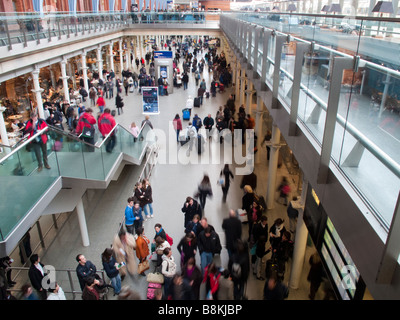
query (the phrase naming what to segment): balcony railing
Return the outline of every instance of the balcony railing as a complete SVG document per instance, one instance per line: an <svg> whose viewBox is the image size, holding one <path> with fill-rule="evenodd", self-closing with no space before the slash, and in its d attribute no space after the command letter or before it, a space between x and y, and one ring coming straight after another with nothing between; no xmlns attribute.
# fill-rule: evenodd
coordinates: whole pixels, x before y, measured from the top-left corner
<svg viewBox="0 0 400 320"><path fill-rule="evenodd" d="M253 13L233 13L221 15L221 27L233 44L242 52L244 57L279 100L290 113L295 112L296 120L304 125L320 147L319 153L327 140L332 139L330 157L368 205L384 228L389 228L395 210L400 188L400 90L400 65L397 55L393 52L400 52L400 19L375 19L368 17L358 17L351 20L344 16L335 16ZM337 111L333 116L336 123L330 137L326 138L326 123L332 116L328 117L329 110L336 107ZM340 58L343 62L343 70L338 71L342 75L336 85L331 80ZM337 105L331 104L333 98L337 98ZM297 85L297 96L292 95Z"/></svg>

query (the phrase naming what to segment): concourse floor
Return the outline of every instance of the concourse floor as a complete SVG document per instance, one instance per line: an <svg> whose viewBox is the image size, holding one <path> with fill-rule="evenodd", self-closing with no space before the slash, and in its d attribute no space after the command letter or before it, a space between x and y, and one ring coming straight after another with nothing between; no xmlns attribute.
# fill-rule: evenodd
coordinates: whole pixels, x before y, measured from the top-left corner
<svg viewBox="0 0 400 320"><path fill-rule="evenodd" d="M145 234L152 240L155 234L153 228L156 223L161 223L166 232L174 239L173 252L175 260L179 262L179 254L175 247L184 235L182 207L187 196L193 196L204 174L208 174L212 183L213 197L207 199L204 213L210 223L216 230L220 237L223 248L220 258L221 267L227 267L227 252L224 246L225 236L221 226L223 219L227 217L229 209L240 209L243 192L239 187L242 177L237 174L231 184L226 203L222 202L222 192L217 180L224 163L215 158L211 161L204 161L184 163L180 157L176 160L170 156L169 150L174 139L159 139L160 151L159 162L154 168L150 180L153 190L153 200L154 217L144 222ZM123 218L127 198L132 194L134 185L139 177L142 166L125 166L117 181L112 181L107 189L88 190L83 198L90 242L90 246L84 247L82 243L77 215L72 213L57 233L51 244L45 249L40 250L41 261L45 264L53 265L57 269L75 269L77 265L75 258L80 252L102 270L101 255L105 248L109 248ZM150 120L158 133L164 132L167 138L171 124L176 112L181 115L188 96L196 96L197 88L195 84L194 75L190 74L189 86L187 90L174 88L170 95L159 97L159 115L150 115ZM142 96L136 91L127 95L121 93L125 103L122 114L115 117L117 122L128 129L133 121L139 126L144 117L142 110ZM210 113L214 118L219 106L224 106L232 90L228 87L224 93L217 93L216 97L205 98L201 107L192 109L192 117L196 112L202 119ZM302 276L298 289L290 289L289 300L308 300L309 284L306 279L309 268L308 259L313 250L311 245L307 247ZM260 162L255 164L255 172L258 177L257 193L266 197L268 174L268 164L265 148L260 148ZM265 281L257 280L251 271L245 292L249 299L259 300L263 297L262 292ZM147 284L145 277L137 276L127 276L121 284L129 286L145 299ZM286 207L276 201L275 208L267 211L270 227L278 216L287 221ZM287 176L292 184L292 190L296 190L298 177L290 175L284 165L278 169L277 185L283 175ZM69 286L67 275L63 274L56 278L60 285L67 290ZM203 77L206 81L208 91L211 81L208 70L204 70ZM115 109L115 99L106 99L106 106ZM216 142L211 142L210 151L214 152L221 146ZM243 224L243 239L247 241L248 233L247 224ZM290 261L283 281L288 284L290 273ZM72 274L75 290L80 289L74 271ZM322 289L315 299L322 299ZM108 299L118 299L110 292ZM233 163L230 167L233 172L237 165ZM183 121L183 128L187 126L188 121ZM72 300L72 295L68 294L67 298ZM90 102L86 101L86 107L90 106ZM197 253L197 265L200 260ZM74 299L80 299L79 293ZM240 106L237 101L236 110Z"/></svg>

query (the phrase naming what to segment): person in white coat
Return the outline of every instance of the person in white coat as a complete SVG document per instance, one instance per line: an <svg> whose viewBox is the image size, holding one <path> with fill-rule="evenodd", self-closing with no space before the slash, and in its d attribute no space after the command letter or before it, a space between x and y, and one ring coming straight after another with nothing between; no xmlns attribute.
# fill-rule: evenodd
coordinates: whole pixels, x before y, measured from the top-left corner
<svg viewBox="0 0 400 320"><path fill-rule="evenodd" d="M194 105L194 101L192 97L189 95L188 99L187 99L185 108L189 109L190 114L191 116L191 112Z"/></svg>
<svg viewBox="0 0 400 320"><path fill-rule="evenodd" d="M162 260L162 267L161 272L164 276L164 292L165 298L167 298L169 294L169 288L173 278L176 273L177 269L175 261L173 255L172 257L172 252L171 248L165 248L163 252Z"/></svg>
<svg viewBox="0 0 400 320"><path fill-rule="evenodd" d="M48 289L49 293L47 300L66 300L66 298L63 289L57 284L59 283L55 283L55 288L50 288Z"/></svg>

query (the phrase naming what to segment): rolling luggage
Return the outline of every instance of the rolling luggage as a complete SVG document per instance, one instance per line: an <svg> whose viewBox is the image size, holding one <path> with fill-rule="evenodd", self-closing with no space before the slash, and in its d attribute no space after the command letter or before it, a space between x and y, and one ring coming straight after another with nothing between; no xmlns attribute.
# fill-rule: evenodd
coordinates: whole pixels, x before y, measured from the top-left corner
<svg viewBox="0 0 400 320"><path fill-rule="evenodd" d="M190 120L190 110L186 108L187 109L183 109L182 111L183 113L183 120Z"/></svg>
<svg viewBox="0 0 400 320"><path fill-rule="evenodd" d="M199 97L195 97L194 100L194 107L200 107L200 98Z"/></svg>
<svg viewBox="0 0 400 320"><path fill-rule="evenodd" d="M210 92L206 92L206 98L209 98L210 96Z"/></svg>
<svg viewBox="0 0 400 320"><path fill-rule="evenodd" d="M155 291L162 288L162 284L158 283L150 283L152 282L148 283L147 294L147 300L155 300Z"/></svg>

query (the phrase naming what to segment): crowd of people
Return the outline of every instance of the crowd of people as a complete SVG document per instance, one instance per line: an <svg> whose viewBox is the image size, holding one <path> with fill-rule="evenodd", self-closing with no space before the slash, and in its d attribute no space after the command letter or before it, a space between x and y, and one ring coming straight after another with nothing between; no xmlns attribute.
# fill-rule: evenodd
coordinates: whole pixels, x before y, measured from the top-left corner
<svg viewBox="0 0 400 320"><path fill-rule="evenodd" d="M220 227L225 233L225 244L222 244L214 226L210 225L204 215L207 199L214 196L209 177L205 174L199 185L195 196L186 198L181 210L184 217L183 222L182 234L169 235L160 223L154 222L154 237L149 239L150 232L144 230L144 222L158 217L153 211L153 192L149 180L145 179L136 183L132 195L127 200L124 216L124 224L113 240L112 245L101 254L102 268L110 281L105 281L99 275L97 267L81 253L76 256L77 265L76 272L84 300L100 300L110 288L119 299L141 299L141 295L131 287L121 285L126 276L146 276L150 273L160 272L163 278L163 287L157 289L150 299L189 300L207 300L246 299L246 285L251 273L260 281L265 281L263 298L269 300L280 300L288 297L288 289L282 282L287 264L293 253L293 239L297 214L296 197L289 203L287 187L288 181L284 179L279 188L280 196L287 207L290 226L286 231L284 219L276 219L269 228L265 202L255 191L257 186L257 176L253 173L243 177L240 186L243 191L242 208L246 213L246 222L248 226L248 235L243 235L243 221L237 210L230 209ZM184 58L183 75L193 72L196 80L207 63L213 75L212 83L218 81L226 87L230 87L229 68L222 53L218 56L215 49L208 50L204 57L198 63L196 59L198 52L202 53L204 46L194 46L194 54L183 46L176 54L174 78L178 79L181 73L178 67L180 57ZM189 125L197 131L203 126L211 132L215 124L218 131L228 128L232 130L254 128L254 119L246 113L242 105L236 114L234 94L231 94L224 107L219 108L214 120L210 113L202 120L196 113ZM83 109L73 130L90 144L94 144L93 138L82 133L98 122L100 133L106 137L116 123L110 111L102 100L104 92L107 100L113 98L106 84L96 88L97 99L96 104L99 108L103 107L97 120L93 114L93 108ZM29 273L30 283L23 287L23 299L52 299L65 300L63 289L56 283L52 283L49 288L43 288L42 279L46 274L38 256L34 254L31 258L31 267ZM130 91L130 87L140 90L140 80L144 78L154 80L153 75L146 75L145 61L136 61L141 77L134 72L124 72L123 87L127 83L126 96ZM231 180L235 178L228 165L224 165L220 172L219 184L223 195L223 202L226 202ZM227 266L221 266L216 258L224 249L228 253L228 262ZM183 129L179 113L173 119L179 142L179 132ZM206 97L207 87L199 77L199 97ZM310 298L314 298L319 286L314 279L311 285ZM107 144L107 151L111 152L116 140L111 138ZM133 123L131 128L132 133L137 132L137 126ZM151 55L145 57L152 68ZM147 123L152 127L148 116L141 124ZM112 83L113 78L111 74L106 83ZM179 260L175 260L173 253L177 253ZM173 238L178 238L175 249ZM202 296L201 289L203 284L205 289ZM65 110L68 116L69 105ZM174 85L180 84L177 79ZM269 252L271 257L267 259Z"/></svg>

